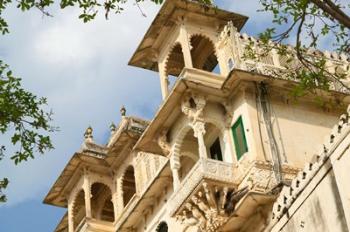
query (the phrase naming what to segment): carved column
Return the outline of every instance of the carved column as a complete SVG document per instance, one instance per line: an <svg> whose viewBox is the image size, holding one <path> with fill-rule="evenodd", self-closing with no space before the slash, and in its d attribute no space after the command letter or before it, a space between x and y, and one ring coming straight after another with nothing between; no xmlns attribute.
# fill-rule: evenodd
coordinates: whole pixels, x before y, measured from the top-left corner
<svg viewBox="0 0 350 232"><path fill-rule="evenodd" d="M165 63L163 62L159 62L158 66L160 78L160 83L161 89L163 100L168 96L169 91L168 87L169 83L165 68Z"/></svg>
<svg viewBox="0 0 350 232"><path fill-rule="evenodd" d="M235 154L234 148L234 144L233 141L231 128L226 128L225 127L223 136L224 148L224 153L223 151L224 157L224 161L226 162L233 163L233 158Z"/></svg>
<svg viewBox="0 0 350 232"><path fill-rule="evenodd" d="M118 216L118 193L117 182L117 178L118 177L114 176L113 181L113 186L112 199L114 215L114 221L116 221Z"/></svg>
<svg viewBox="0 0 350 232"><path fill-rule="evenodd" d="M201 121L197 121L192 124L192 126L194 131L194 135L198 140L199 152L199 156L202 158L208 158L207 150L205 145L204 136L205 132L206 134L205 127L205 123Z"/></svg>
<svg viewBox="0 0 350 232"><path fill-rule="evenodd" d="M274 66L281 67L280 60L279 61L279 56L278 52L274 49L272 49L271 52L271 54Z"/></svg>
<svg viewBox="0 0 350 232"><path fill-rule="evenodd" d="M119 177L117 180L117 215L119 216L122 212L124 208L124 204L123 191L123 185L122 187L123 181L123 177Z"/></svg>
<svg viewBox="0 0 350 232"><path fill-rule="evenodd" d="M68 232L74 232L74 214L73 210L74 206L73 207L73 202L70 198L68 201Z"/></svg>
<svg viewBox="0 0 350 232"><path fill-rule="evenodd" d="M191 47L190 42L189 40L187 31L184 25L182 24L180 27L180 36L182 48L183 55L184 57L185 67L189 68L193 68L191 53Z"/></svg>
<svg viewBox="0 0 350 232"><path fill-rule="evenodd" d="M91 213L91 188L90 183L89 174L87 170L84 170L84 174L83 179L84 177L83 185L85 200L86 214L86 218L91 218L92 214Z"/></svg>
<svg viewBox="0 0 350 232"><path fill-rule="evenodd" d="M172 172L173 180L173 186L175 192L179 187L180 185L180 181L179 170L181 168L180 157L179 151L175 146L172 150L170 160L170 164Z"/></svg>

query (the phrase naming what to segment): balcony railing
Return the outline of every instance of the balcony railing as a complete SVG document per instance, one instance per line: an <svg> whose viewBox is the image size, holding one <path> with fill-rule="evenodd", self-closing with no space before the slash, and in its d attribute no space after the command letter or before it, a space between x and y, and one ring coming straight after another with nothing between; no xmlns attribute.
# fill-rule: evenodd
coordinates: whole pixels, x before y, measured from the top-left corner
<svg viewBox="0 0 350 232"><path fill-rule="evenodd" d="M108 222L106 221L88 218L84 217L82 220L79 224L75 230L75 232L88 232L92 231L111 232L115 232L114 227L112 222Z"/></svg>
<svg viewBox="0 0 350 232"><path fill-rule="evenodd" d="M233 186L237 183L237 179L234 174L234 168L232 164L224 162L211 159L200 158L188 174L181 183L179 188L174 192L170 201L172 205L171 210L172 210L171 214L174 214L181 206L189 196L193 193L195 189L201 182L206 181L213 181L218 184L228 184Z"/></svg>

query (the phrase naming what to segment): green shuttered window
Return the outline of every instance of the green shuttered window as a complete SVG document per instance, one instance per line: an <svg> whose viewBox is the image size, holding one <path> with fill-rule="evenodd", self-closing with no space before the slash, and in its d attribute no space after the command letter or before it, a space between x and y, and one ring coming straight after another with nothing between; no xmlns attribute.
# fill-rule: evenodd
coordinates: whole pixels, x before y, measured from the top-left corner
<svg viewBox="0 0 350 232"><path fill-rule="evenodd" d="M243 155L245 153L249 150L248 149L243 123L241 115L237 120L232 127L232 131L234 140L235 148L236 152L237 160L241 160L240 159Z"/></svg>

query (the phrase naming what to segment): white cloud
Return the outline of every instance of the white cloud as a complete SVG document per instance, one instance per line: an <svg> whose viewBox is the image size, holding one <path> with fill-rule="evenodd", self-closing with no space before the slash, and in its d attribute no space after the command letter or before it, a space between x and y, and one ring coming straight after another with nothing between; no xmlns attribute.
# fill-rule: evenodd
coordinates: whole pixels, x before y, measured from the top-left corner
<svg viewBox="0 0 350 232"><path fill-rule="evenodd" d="M10 64L16 75L23 78L24 87L40 96L47 96L50 107L55 111L54 124L60 126L60 131L52 136L56 149L46 154L19 166L15 167L10 160L0 161L0 177L5 176L10 177L11 183L7 191L9 199L7 207L32 198L42 198L49 189L71 156L79 147L82 142L82 135L86 127L90 125L94 127L94 134L97 141L103 143L111 121L119 122L119 107L123 104L127 105L128 113L143 116L149 116L155 109L159 103L160 97L157 74L127 66L128 61L147 29L156 12L158 7L152 4L143 6L143 10L147 13L148 17L144 18L135 6L130 5L122 15L112 16L108 22L101 17L90 23L84 24L77 18L79 13L72 9L54 12L55 18L43 18L37 13L24 14L15 9L10 11L7 16L11 27L11 36L0 37L0 57ZM0 136L0 141L9 141L8 136L4 138Z"/></svg>
<svg viewBox="0 0 350 232"><path fill-rule="evenodd" d="M107 22L103 17L97 18L93 23L83 24L78 18L79 11L72 9L54 11L55 18L42 18L38 12L22 13L15 9L11 10L6 16L9 20L11 29L11 36L0 37L0 57L8 62L17 75L23 78L24 87L41 96L47 96L50 107L55 111L54 124L60 126L61 131L52 135L56 149L41 157L15 168L10 161L0 161L0 177L8 176L12 182L7 192L9 197L8 206L33 198L42 198L49 189L71 156L79 147L82 142L82 135L85 129L89 125L93 126L96 140L102 143L108 131L109 122L119 122L119 109L120 105L126 105L129 114L146 117L150 117L157 108L161 99L158 77L156 73L132 67L127 66L127 62L138 45L159 8L153 4L143 4L142 9L147 14L147 18L143 17L137 7L131 4L123 14L110 17ZM227 9L252 16L244 30L250 32L257 32L259 26L271 19L258 17L255 11L257 7L257 0L248 0L249 4L243 1L225 2Z"/></svg>
<svg viewBox="0 0 350 232"><path fill-rule="evenodd" d="M53 27L49 28L45 31L41 32L38 36L38 38L35 42L34 46L35 46L36 55L43 61L48 63L69 65L73 63L71 62L77 61L80 63L85 61L91 59L94 55L93 49L87 45L86 40L84 40L84 36L72 27L66 27L63 25L58 25Z"/></svg>

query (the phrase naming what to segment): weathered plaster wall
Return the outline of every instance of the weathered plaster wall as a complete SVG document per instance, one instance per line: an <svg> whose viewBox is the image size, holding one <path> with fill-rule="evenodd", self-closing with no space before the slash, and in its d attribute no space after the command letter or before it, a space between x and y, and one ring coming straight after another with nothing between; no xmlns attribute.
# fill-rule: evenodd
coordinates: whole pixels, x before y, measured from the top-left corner
<svg viewBox="0 0 350 232"><path fill-rule="evenodd" d="M343 232L348 231L342 206L340 200L339 192L337 188L333 171L331 169L321 182L317 185L315 190L311 193L298 210L289 220L285 226L279 231L286 232L306 231L309 232Z"/></svg>
<svg viewBox="0 0 350 232"><path fill-rule="evenodd" d="M273 100L272 106L272 110L275 118L272 118L273 126L283 159L283 153L285 154L287 163L300 168L304 166L305 162L310 161L314 155L318 152L319 145L323 143L325 136L329 135L333 126L337 123L340 112L326 112L321 107L310 104L309 108L300 104L284 104L277 100Z"/></svg>

